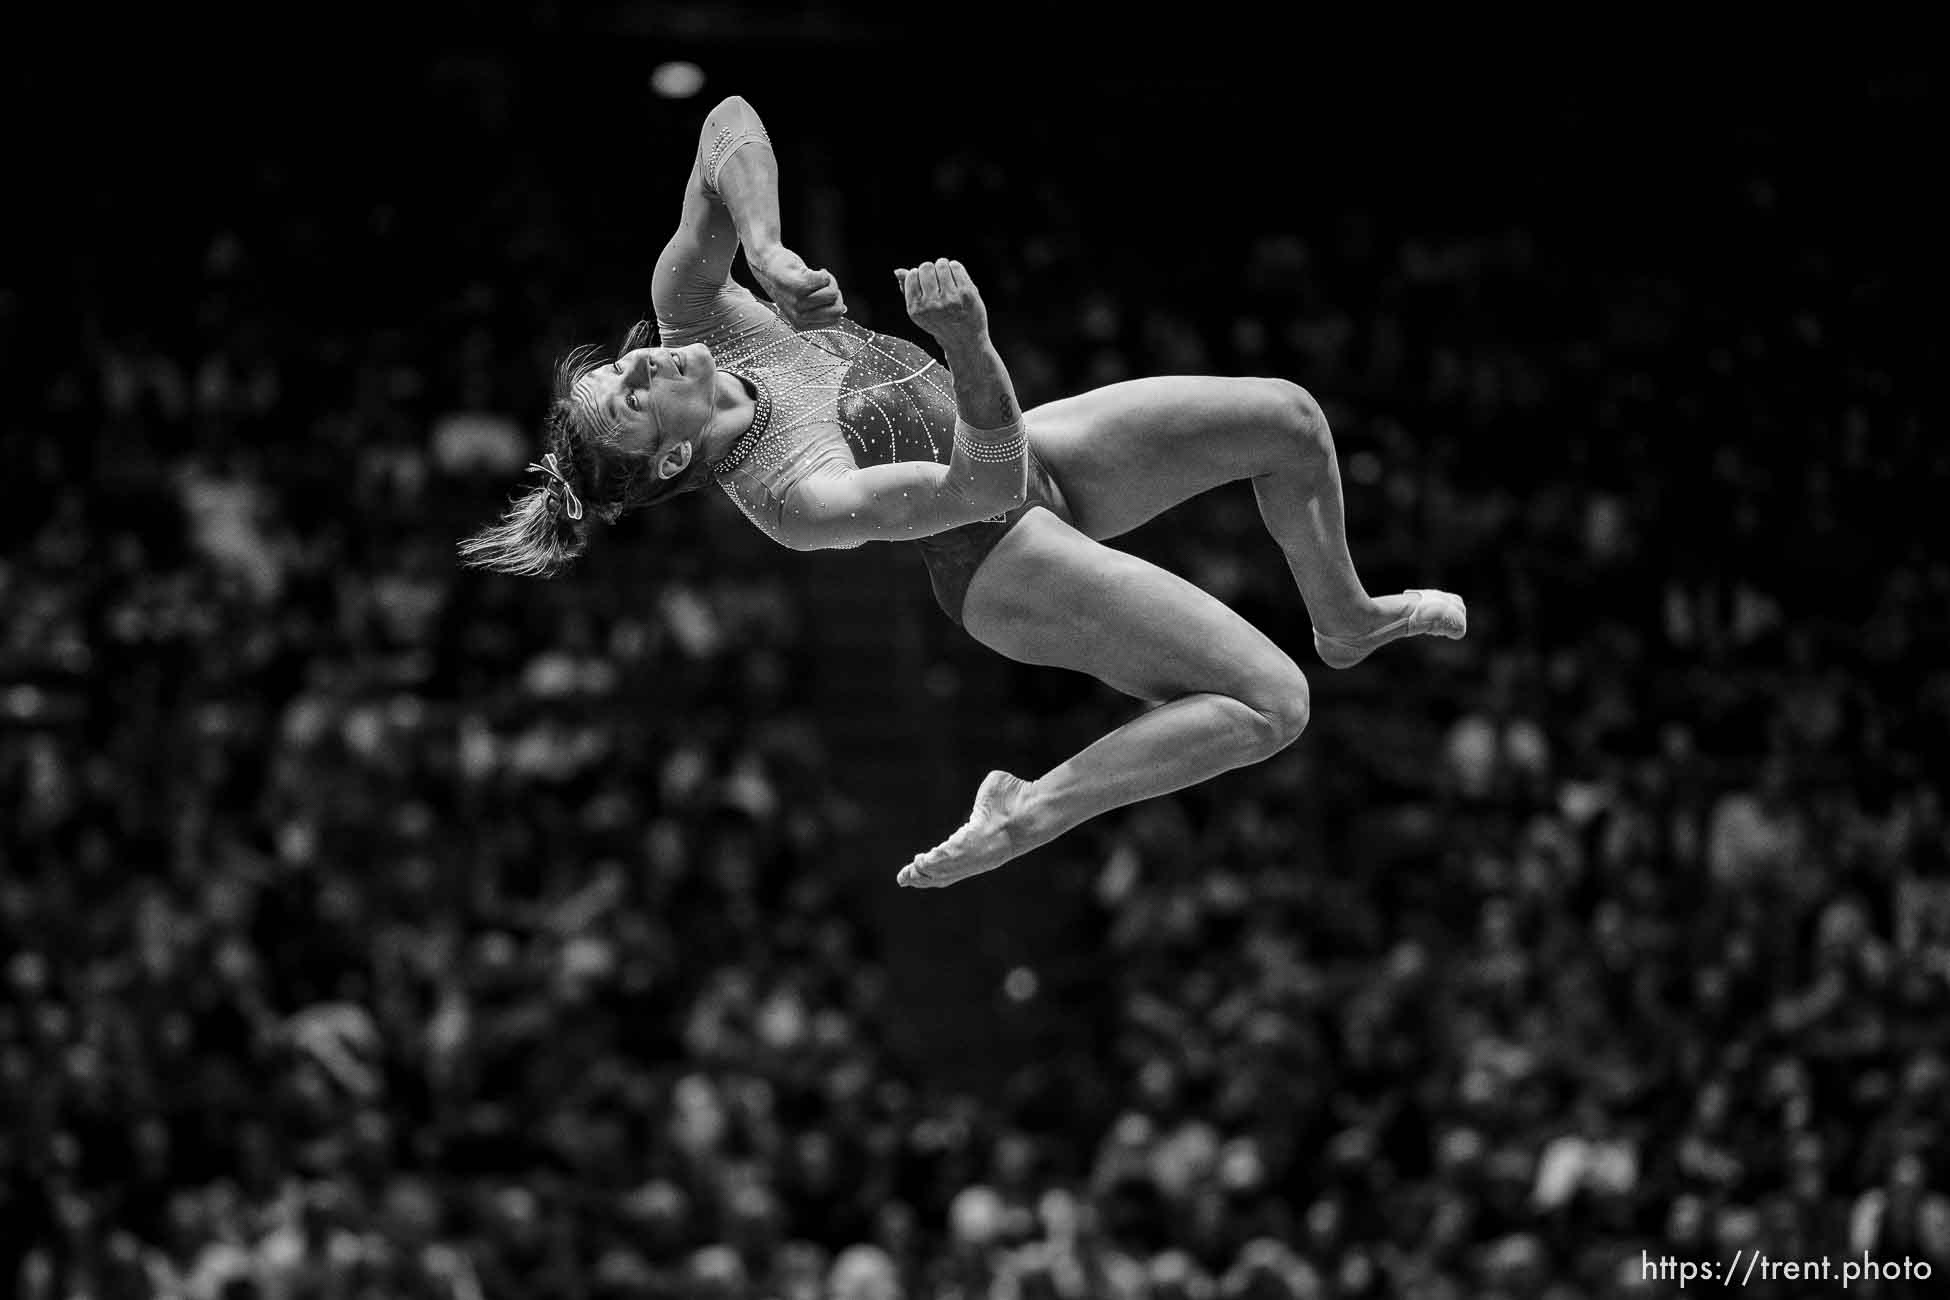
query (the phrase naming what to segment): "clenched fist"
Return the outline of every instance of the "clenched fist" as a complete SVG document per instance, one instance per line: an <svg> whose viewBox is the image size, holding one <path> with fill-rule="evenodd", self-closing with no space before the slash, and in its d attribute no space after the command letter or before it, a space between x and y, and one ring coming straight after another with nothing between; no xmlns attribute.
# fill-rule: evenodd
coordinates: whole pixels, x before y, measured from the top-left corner
<svg viewBox="0 0 1950 1300"><path fill-rule="evenodd" d="M836 279L829 270L810 268L800 256L781 244L754 254L748 248L747 260L753 274L788 323L798 330L832 325L848 312Z"/></svg>
<svg viewBox="0 0 1950 1300"><path fill-rule="evenodd" d="M976 342L987 336L988 320L985 305L978 290L959 261L938 259L911 269L896 269L895 275L902 288L907 312L911 319L945 347Z"/></svg>

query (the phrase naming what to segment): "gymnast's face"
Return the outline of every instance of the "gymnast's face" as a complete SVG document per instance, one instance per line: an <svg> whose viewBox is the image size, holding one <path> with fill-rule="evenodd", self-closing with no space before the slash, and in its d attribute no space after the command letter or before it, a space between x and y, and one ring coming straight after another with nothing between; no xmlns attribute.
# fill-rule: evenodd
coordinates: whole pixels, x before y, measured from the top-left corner
<svg viewBox="0 0 1950 1300"><path fill-rule="evenodd" d="M577 383L571 399L596 427L609 430L620 450L660 456L659 470L666 478L688 465L715 410L719 372L709 349L700 343L681 348L638 348L624 353L612 363L598 366Z"/></svg>

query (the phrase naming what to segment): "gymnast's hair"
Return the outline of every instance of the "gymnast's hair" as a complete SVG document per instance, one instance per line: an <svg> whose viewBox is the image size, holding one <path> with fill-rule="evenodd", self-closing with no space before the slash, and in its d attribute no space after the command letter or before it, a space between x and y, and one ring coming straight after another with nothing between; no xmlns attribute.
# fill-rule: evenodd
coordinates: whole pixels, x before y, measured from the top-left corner
<svg viewBox="0 0 1950 1300"><path fill-rule="evenodd" d="M671 479L660 479L653 470L660 447L638 452L621 447L611 430L570 399L577 383L596 368L614 360L595 345L583 345L562 356L556 364L552 398L544 425L544 457L529 468L542 474L542 481L517 494L500 520L458 544L464 565L513 575L545 578L554 576L587 550L596 523L614 524L624 513L660 502L702 486L710 474L701 456ZM640 321L630 330L615 356L648 343L653 331L649 321Z"/></svg>

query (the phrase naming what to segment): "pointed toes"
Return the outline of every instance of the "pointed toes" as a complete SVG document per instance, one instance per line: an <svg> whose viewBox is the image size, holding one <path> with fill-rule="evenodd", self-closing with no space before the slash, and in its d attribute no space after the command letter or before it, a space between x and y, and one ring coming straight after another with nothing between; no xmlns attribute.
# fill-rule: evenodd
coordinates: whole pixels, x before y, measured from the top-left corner
<svg viewBox="0 0 1950 1300"><path fill-rule="evenodd" d="M1411 621L1420 631L1450 639L1461 639L1467 634L1467 611L1465 602L1457 594L1428 588L1416 593L1421 598Z"/></svg>
<svg viewBox="0 0 1950 1300"><path fill-rule="evenodd" d="M1461 639L1467 635L1467 608L1465 603L1460 597L1450 593L1441 593L1442 598L1439 615L1441 635L1453 639Z"/></svg>

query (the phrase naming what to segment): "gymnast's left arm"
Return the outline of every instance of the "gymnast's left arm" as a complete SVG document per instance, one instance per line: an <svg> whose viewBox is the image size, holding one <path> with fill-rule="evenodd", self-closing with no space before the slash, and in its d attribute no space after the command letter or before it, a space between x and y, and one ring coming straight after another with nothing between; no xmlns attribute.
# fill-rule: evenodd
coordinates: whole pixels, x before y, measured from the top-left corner
<svg viewBox="0 0 1950 1300"><path fill-rule="evenodd" d="M837 462L809 472L789 489L776 538L789 548L804 551L852 547L868 541L912 541L991 517L1009 508L1004 498L986 500L967 491L967 484L951 477L950 466L930 461L902 461L863 468Z"/></svg>

